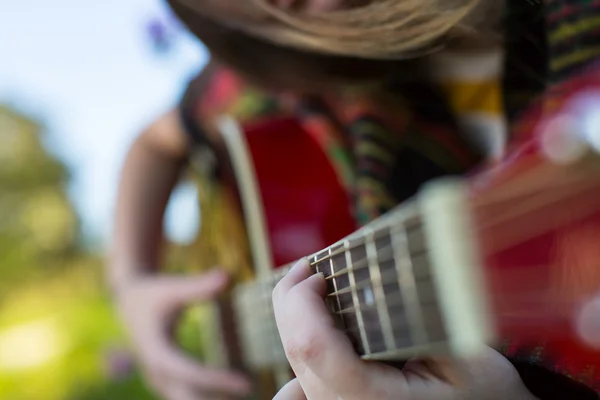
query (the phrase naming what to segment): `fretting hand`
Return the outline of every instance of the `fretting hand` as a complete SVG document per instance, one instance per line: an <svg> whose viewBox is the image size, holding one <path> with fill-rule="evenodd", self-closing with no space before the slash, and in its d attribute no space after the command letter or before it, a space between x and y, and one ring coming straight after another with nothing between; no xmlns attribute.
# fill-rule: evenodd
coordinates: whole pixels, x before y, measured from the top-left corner
<svg viewBox="0 0 600 400"><path fill-rule="evenodd" d="M336 328L323 300L327 288L322 274L313 275L306 261L299 261L275 289L273 297L276 320L288 359L297 377L278 393L275 400L298 400L302 399L319 400L384 400L388 399L407 400L474 400L535 399L525 387L518 374L509 361L491 349L475 359L458 363L451 368L445 362L411 360L402 371L376 363L363 362L355 353L348 338ZM451 373L456 367L462 369L461 385L450 384Z"/></svg>

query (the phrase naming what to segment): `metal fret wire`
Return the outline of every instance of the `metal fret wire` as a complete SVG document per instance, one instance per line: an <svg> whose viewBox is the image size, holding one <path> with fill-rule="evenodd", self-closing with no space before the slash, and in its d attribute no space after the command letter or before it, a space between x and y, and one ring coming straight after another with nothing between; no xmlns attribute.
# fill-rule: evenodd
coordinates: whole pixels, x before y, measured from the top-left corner
<svg viewBox="0 0 600 400"><path fill-rule="evenodd" d="M425 328L421 302L419 298L417 286L415 277L414 266L410 253L408 238L405 229L391 236L391 245L394 262L398 275L398 282L401 289L400 295L405 306L406 314L409 324L412 342L418 345L425 344L428 340L428 336Z"/></svg>
<svg viewBox="0 0 600 400"><path fill-rule="evenodd" d="M543 301L543 296L551 296L545 289L538 292L529 292L525 294L511 294L511 300L515 300L524 301L528 300L530 301L539 299L538 303ZM402 304L406 304L406 303L400 293L390 295L386 295L388 305L390 306ZM263 316L268 314L272 314L271 310L265 310L265 307L261 306L256 308L248 307L240 307L240 309L252 309L250 314L254 317L259 316ZM356 312L357 310L352 306L335 313L345 313ZM364 310L373 309L373 306L362 304L357 308L359 308ZM395 276L393 280L387 280L383 279L384 285L397 282ZM424 302L420 301L421 306L429 306L434 304L436 302ZM261 313L261 308L263 312Z"/></svg>
<svg viewBox="0 0 600 400"><path fill-rule="evenodd" d="M360 304L356 287L356 281L354 273L354 270L350 267L348 276L349 280L349 284L352 289L351 291L352 299L355 309L357 309L356 316L363 350L366 355L371 354L371 352L364 321L362 311L360 308ZM351 253L351 249L349 241L345 239L344 243L346 266L352 265Z"/></svg>
<svg viewBox="0 0 600 400"><path fill-rule="evenodd" d="M395 340L388 306L386 302L386 297L384 292L380 266L378 261L378 257L374 233L372 230L368 230L365 247L371 279L375 293L375 301L377 308L379 321L381 322L384 341L387 350L393 350L395 347Z"/></svg>
<svg viewBox="0 0 600 400"><path fill-rule="evenodd" d="M334 278L332 281L334 289L334 293L336 293L335 298L338 307L337 310L340 311L342 310L341 304L338 293L337 282ZM331 276L335 275L335 271L333 259L330 255L329 264L330 264ZM343 318L340 318L341 322L345 329L346 327L347 329L345 322ZM329 256L332 252L331 246L328 250Z"/></svg>
<svg viewBox="0 0 600 400"><path fill-rule="evenodd" d="M370 228L363 228L361 236L354 238L343 240L345 246L346 242L355 241L358 242L351 246L340 248L338 250L330 252L328 255L316 260L316 257L324 251L322 251L310 258L315 258L315 260L309 264L313 266L328 260L335 256L343 253L366 245L366 232L372 232L375 240L380 238L386 234L391 235L399 231L404 232L407 228L400 223L382 227L376 230L368 229ZM327 249L331 249L340 246L338 242Z"/></svg>

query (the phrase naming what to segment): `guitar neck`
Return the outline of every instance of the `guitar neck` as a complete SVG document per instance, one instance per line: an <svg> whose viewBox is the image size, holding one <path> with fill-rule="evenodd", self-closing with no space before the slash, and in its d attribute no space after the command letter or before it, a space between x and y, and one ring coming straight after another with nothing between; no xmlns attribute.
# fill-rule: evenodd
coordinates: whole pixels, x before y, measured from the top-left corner
<svg viewBox="0 0 600 400"><path fill-rule="evenodd" d="M406 203L339 242L309 257L310 262L315 272L323 273L327 281L327 304L340 329L346 333L363 359L398 359L423 353L448 352L464 354L474 351L489 340L492 330L486 317L486 298L480 292L483 282L478 280L476 258L469 244L465 195L466 191L462 184L452 181L438 184L425 191L420 198ZM285 362L274 321L270 294L278 281L289 270L287 266L276 271L271 279L238 288L237 303L240 325L253 365L267 365L276 361ZM443 236L445 246L434 245ZM443 264L444 268L435 267Z"/></svg>
<svg viewBox="0 0 600 400"><path fill-rule="evenodd" d="M327 304L339 328L345 331L362 358L373 360L400 360L425 354L448 354L465 357L502 338L513 337L535 341L542 333L547 343L558 342L562 353L576 354L583 360L595 356L600 363L600 351L592 350L577 341L571 321L581 301L600 290L600 273L596 263L599 258L600 222L600 172L595 161L576 169L546 164L529 170L517 179L498 184L493 190L476 190L456 181L441 181L426 187L419 196L353 234L309 258L314 271L323 273L327 281ZM239 287L236 295L240 329L250 366L268 366L286 363L273 315L271 292L290 266L275 271L271 279Z"/></svg>

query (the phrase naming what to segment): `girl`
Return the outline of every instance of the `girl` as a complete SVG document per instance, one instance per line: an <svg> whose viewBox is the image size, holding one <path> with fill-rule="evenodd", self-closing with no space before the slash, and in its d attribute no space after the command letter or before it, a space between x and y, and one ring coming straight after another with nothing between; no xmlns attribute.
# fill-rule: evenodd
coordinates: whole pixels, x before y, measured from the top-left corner
<svg viewBox="0 0 600 400"><path fill-rule="evenodd" d="M215 115L230 113L242 122L284 114L296 116L300 120L319 119L316 135L327 138L331 160L352 196L357 223L364 224L414 194L422 182L442 175L464 173L482 161L492 161L503 154L510 122L522 107L550 82L562 80L594 56L593 36L579 30L580 57L568 57L558 35L549 34L546 29L561 30L560 6L515 0L507 3L506 40L500 42L503 2L488 0L311 0L305 1L171 0L169 5L211 52L211 63L191 84L179 107L156 120L133 145L124 167L117 210L112 260L108 268L118 306L129 326L148 380L156 390L168 399L200 398L213 392L244 396L250 389L246 378L231 371L212 370L199 365L177 352L163 335L173 315L186 304L215 297L225 286L227 278L223 270L184 278L167 277L157 272L163 211L171 191L190 154L204 154L200 162L208 166L207 181L212 193L218 193L226 170L222 142L213 124ZM567 379L538 384L547 378L544 367L524 376L525 386L513 366L494 353L488 377L474 376L474 382L494 382L494 377L509 376L519 397L540 396L548 387L570 399L586 390ZM595 11L594 1L569 8L569 19ZM485 398L490 388L484 384L475 384L471 399ZM211 237L201 236L203 257L214 248ZM211 218L219 213L203 208L203 217ZM227 259L231 265L245 256ZM427 392L423 398L436 399L436 395ZM546 38L559 38L548 47Z"/></svg>

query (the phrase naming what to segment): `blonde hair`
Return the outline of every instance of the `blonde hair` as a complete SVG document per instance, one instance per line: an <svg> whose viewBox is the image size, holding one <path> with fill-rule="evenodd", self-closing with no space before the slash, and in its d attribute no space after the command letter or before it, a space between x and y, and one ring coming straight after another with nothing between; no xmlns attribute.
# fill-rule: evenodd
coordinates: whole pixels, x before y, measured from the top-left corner
<svg viewBox="0 0 600 400"><path fill-rule="evenodd" d="M167 0L176 15L208 48L213 59L232 68L251 82L270 89L309 92L322 92L327 84L334 86L348 82L382 82L389 78L415 80L423 78L424 71L417 56L427 54L458 42L466 37L469 42L472 35L462 35L466 32L484 33L490 15L494 15L504 0L349 0L355 5L344 10L316 15L308 15L292 11L283 11L270 5L270 0L238 0L244 7L244 14L257 14L243 20L226 18L203 0Z"/></svg>
<svg viewBox="0 0 600 400"><path fill-rule="evenodd" d="M252 33L281 44L324 53L373 58L394 59L411 58L438 50L443 47L444 41L476 29L476 22L473 12L481 0L366 0L354 7L338 11L318 14L305 14L282 10L274 6L267 0L252 0L280 24L276 25L264 24L250 25L247 29Z"/></svg>
<svg viewBox="0 0 600 400"><path fill-rule="evenodd" d="M317 14L313 13L309 14L291 10L283 10L276 6L269 0L251 0L243 5L246 12L253 8L255 14L262 14L262 18L239 21L222 18L220 22L270 42L303 50L325 54L375 59L406 59L434 52L442 48L447 40L463 37L465 33L469 33L484 27L481 20L482 12L474 9L489 8L491 3L502 3L502 0L348 0L349 6L341 10ZM198 0L178 0L200 14L210 13L210 7Z"/></svg>

